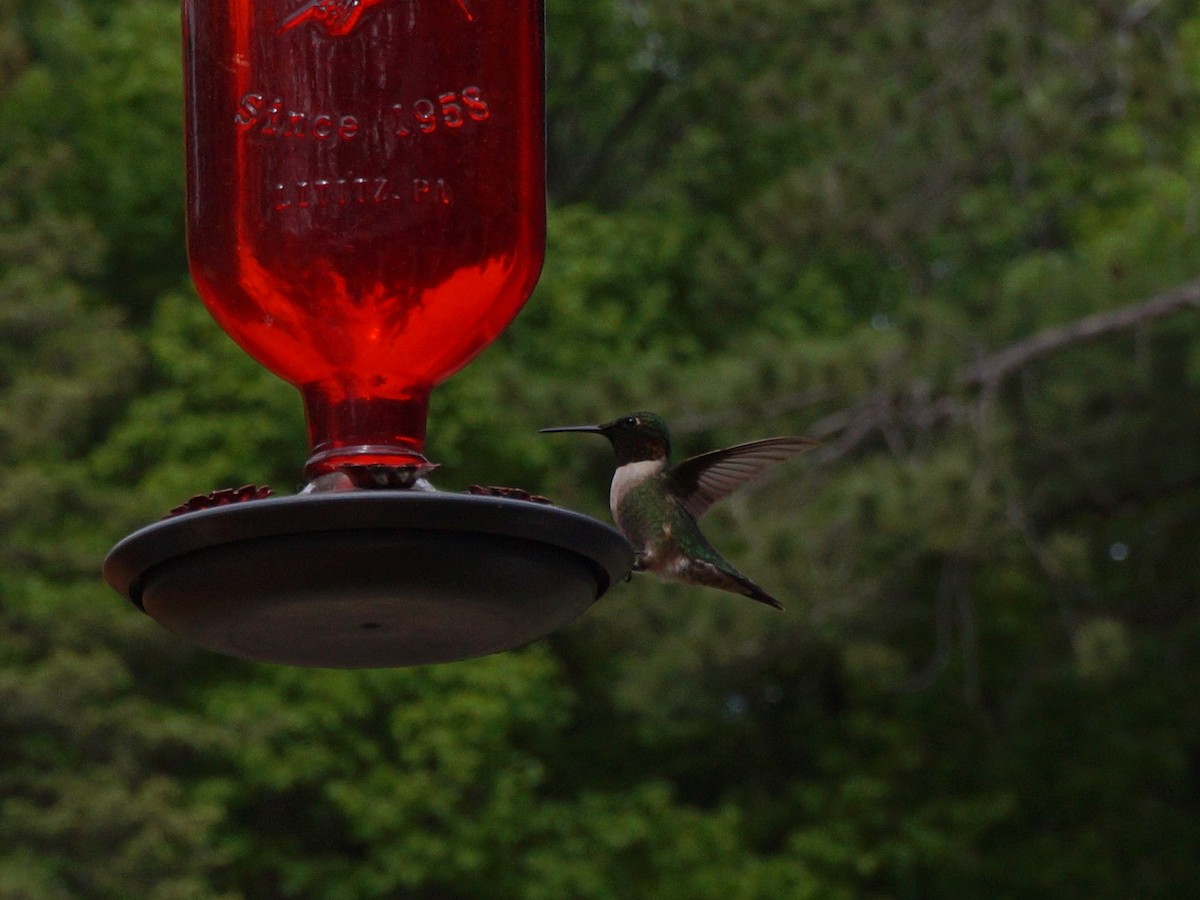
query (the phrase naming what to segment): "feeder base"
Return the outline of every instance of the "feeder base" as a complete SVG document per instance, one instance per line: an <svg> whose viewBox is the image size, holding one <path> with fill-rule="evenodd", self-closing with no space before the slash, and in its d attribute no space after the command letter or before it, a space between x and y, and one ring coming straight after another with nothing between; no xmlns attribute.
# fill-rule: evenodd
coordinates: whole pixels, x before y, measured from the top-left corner
<svg viewBox="0 0 1200 900"><path fill-rule="evenodd" d="M210 650L255 661L328 668L393 667L460 660L515 648L552 632L577 617L632 568L633 550L618 532L595 519L554 507L503 498L382 490L258 500L184 514L143 528L117 543L104 562L107 583L171 631Z"/></svg>

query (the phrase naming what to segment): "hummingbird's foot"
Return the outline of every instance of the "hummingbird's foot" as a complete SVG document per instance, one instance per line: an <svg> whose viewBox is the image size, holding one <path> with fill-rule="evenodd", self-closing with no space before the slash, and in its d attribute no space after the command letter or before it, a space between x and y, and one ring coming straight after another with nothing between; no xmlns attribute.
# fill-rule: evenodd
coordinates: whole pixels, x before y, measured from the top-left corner
<svg viewBox="0 0 1200 900"><path fill-rule="evenodd" d="M645 561L645 555L638 553L635 558L630 570L625 576L624 581L631 582L635 573L648 571Z"/></svg>

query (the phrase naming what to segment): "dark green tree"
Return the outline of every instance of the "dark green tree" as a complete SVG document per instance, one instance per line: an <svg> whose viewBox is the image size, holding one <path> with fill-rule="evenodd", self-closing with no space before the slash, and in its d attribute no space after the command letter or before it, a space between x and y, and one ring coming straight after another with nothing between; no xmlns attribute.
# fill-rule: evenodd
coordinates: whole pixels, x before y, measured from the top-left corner
<svg viewBox="0 0 1200 900"><path fill-rule="evenodd" d="M99 583L99 560L114 540L194 493L255 481L290 493L306 451L298 396L231 345L188 288L183 255L177 8L166 0L0 0L0 895L18 897L406 897L469 898L1190 897L1199 878L1200 632L1193 555L1200 523L1197 332L1200 16L1185 2L1098 3L692 0L548 4L550 242L545 275L524 314L487 352L435 393L430 446L445 490L476 482L520 485L604 518L611 453L601 440L538 437L534 430L653 407L672 422L679 455L778 432L817 435L823 446L714 510L704 523L715 543L789 605L782 616L735 598L635 578L559 635L525 651L449 666L378 672L323 672L250 665L185 646Z"/></svg>

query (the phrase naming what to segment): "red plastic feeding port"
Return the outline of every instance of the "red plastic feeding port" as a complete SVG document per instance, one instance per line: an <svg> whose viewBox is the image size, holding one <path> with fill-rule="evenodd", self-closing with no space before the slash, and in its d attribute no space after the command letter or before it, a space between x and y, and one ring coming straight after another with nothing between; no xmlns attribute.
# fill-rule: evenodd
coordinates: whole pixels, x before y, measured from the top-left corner
<svg viewBox="0 0 1200 900"><path fill-rule="evenodd" d="M542 267L545 239L542 2L534 0L184 0L189 259L201 297L222 328L259 362L300 389L305 402L312 453L305 471L312 477L347 463L401 465L422 462L429 391L495 339L528 299Z"/></svg>

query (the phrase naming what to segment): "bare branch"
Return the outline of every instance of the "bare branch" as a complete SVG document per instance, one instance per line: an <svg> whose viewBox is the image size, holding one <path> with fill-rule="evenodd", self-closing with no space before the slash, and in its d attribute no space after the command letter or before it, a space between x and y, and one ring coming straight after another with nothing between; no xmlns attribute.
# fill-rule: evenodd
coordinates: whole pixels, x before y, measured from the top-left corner
<svg viewBox="0 0 1200 900"><path fill-rule="evenodd" d="M1136 328L1183 311L1200 309L1200 283L1199 279L1140 302L1113 310L1097 313L1048 329L981 358L960 370L951 381L957 386L980 390L985 394L994 393L1002 381L1030 365L1068 347L1083 344ZM899 423L927 431L935 424L960 418L967 407L951 396L933 397L926 380L918 379L901 391L875 390L857 404L827 415L808 429L809 435L827 442L809 457L818 464L829 465L852 454L876 434Z"/></svg>
<svg viewBox="0 0 1200 900"><path fill-rule="evenodd" d="M1046 357L1068 346L1088 342L1139 326L1190 308L1200 309L1200 279L1138 303L1112 310L1093 314L1066 324L1048 329L978 360L960 372L955 380L960 384L976 387L991 386L1033 362Z"/></svg>

